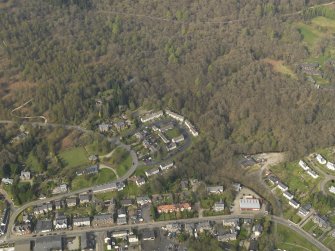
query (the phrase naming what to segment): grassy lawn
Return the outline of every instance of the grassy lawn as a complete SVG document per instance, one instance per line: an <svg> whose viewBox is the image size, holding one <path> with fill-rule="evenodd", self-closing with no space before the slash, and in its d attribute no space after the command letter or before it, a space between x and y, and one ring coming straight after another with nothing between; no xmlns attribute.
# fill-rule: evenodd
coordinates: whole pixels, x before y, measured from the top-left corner
<svg viewBox="0 0 335 251"><path fill-rule="evenodd" d="M311 243L307 240L292 230L282 225L278 224L277 227L277 231L276 238L277 236L276 244L276 248L284 249L286 250L303 251L307 250L312 251L317 251L318 249Z"/></svg>
<svg viewBox="0 0 335 251"><path fill-rule="evenodd" d="M111 192L99 193L94 195L94 197L96 197L98 199L105 201L105 200L109 200L116 197L118 192L116 191L109 191Z"/></svg>
<svg viewBox="0 0 335 251"><path fill-rule="evenodd" d="M43 168L41 164L40 164L36 158L36 156L35 158L31 152L28 157L28 158L25 163L26 163L26 164L30 169L30 170L34 172L39 173L43 172Z"/></svg>
<svg viewBox="0 0 335 251"><path fill-rule="evenodd" d="M155 167L145 166L141 166L137 168L134 175L139 176L145 176L145 171L150 169Z"/></svg>
<svg viewBox="0 0 335 251"><path fill-rule="evenodd" d="M315 226L316 226L313 222L312 220L309 220L303 227L304 230L308 232Z"/></svg>
<svg viewBox="0 0 335 251"><path fill-rule="evenodd" d="M132 159L130 153L126 150L120 147L116 148L111 157L112 158L106 159L103 160L113 165L114 168L120 177L124 175L132 165Z"/></svg>
<svg viewBox="0 0 335 251"><path fill-rule="evenodd" d="M76 147L64 151L60 153L59 154L60 159L63 161L66 167L76 167L84 165L88 165L89 163L88 157L86 152L84 148L82 147Z"/></svg>
<svg viewBox="0 0 335 251"><path fill-rule="evenodd" d="M299 26L299 30L302 36L303 36L303 40L310 46L314 46L321 36L320 32L313 27L309 25L304 24L300 24Z"/></svg>
<svg viewBox="0 0 335 251"><path fill-rule="evenodd" d="M312 24L314 24L318 26L328 28L332 30L333 31L335 31L335 20L330 19L323 17L319 16L321 17L316 17L312 19Z"/></svg>
<svg viewBox="0 0 335 251"><path fill-rule="evenodd" d="M322 241L324 245L325 245L332 250L335 250L335 238L329 235Z"/></svg>
<svg viewBox="0 0 335 251"><path fill-rule="evenodd" d="M298 165L298 161L294 162L288 163L271 167L272 172L279 177L281 181L282 181L289 186L289 191L294 194L294 197L301 203L306 203L309 199L309 195L318 189L318 185L320 178L314 179L310 176Z"/></svg>
<svg viewBox="0 0 335 251"><path fill-rule="evenodd" d="M171 140L173 140L171 139L177 137L181 135L181 133L179 129L175 127L175 128L172 129L167 131L164 133L168 139L169 138Z"/></svg>
<svg viewBox="0 0 335 251"><path fill-rule="evenodd" d="M110 182L111 182L116 179L116 177L113 171L108 169L101 169L98 174L94 175L86 175L78 176L73 179L71 184L72 190L77 190L82 188L89 187L95 185L104 184Z"/></svg>

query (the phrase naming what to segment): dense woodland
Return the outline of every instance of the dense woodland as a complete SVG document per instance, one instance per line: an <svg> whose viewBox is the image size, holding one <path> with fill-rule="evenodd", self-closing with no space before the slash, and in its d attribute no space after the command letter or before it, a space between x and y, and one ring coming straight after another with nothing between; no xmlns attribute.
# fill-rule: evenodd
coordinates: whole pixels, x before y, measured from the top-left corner
<svg viewBox="0 0 335 251"><path fill-rule="evenodd" d="M2 0L0 4L0 83L1 87L0 116L4 119L10 118L10 110L30 98L35 98L27 113L47 116L49 121L70 124L90 123L107 118L120 111L121 107L133 110L138 108L153 109L168 107L188 117L201 132L199 143L180 158L183 167L177 175L194 176L216 184L225 176L257 188L252 178L242 177L241 172L236 172L236 156L242 153L253 153L273 151L288 151L292 159L303 155L318 147L323 147L335 144L335 134L333 129L335 100L333 89L314 89L303 77L296 79L275 72L262 59L282 60L292 65L303 62L310 52L302 42L302 36L292 22L308 22L311 17L323 15L331 18L335 16L333 10L325 11L322 7L310 11L309 6L327 2L314 0L229 0L187 1L93 0L32 0L28 1ZM103 101L100 117L95 103L98 98ZM1 148L1 156L7 151L5 141Z"/></svg>

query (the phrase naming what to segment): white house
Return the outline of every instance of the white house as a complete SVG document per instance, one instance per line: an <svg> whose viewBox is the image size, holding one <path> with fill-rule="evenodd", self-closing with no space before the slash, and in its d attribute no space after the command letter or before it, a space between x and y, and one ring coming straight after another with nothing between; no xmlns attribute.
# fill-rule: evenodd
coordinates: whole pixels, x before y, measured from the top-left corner
<svg viewBox="0 0 335 251"><path fill-rule="evenodd" d="M306 208L300 207L298 211L298 214L304 217L306 217L308 214L310 212L305 209Z"/></svg>
<svg viewBox="0 0 335 251"><path fill-rule="evenodd" d="M159 168L152 168L154 169L146 170L145 173L147 177L149 177L153 175L158 174L160 172Z"/></svg>
<svg viewBox="0 0 335 251"><path fill-rule="evenodd" d="M283 196L289 200L292 200L294 196L290 193L290 192L287 191L283 192Z"/></svg>
<svg viewBox="0 0 335 251"><path fill-rule="evenodd" d="M331 186L330 188L329 186L329 192L335 194L335 186Z"/></svg>
<svg viewBox="0 0 335 251"><path fill-rule="evenodd" d="M136 182L137 186L141 186L145 184L145 179L142 177L138 177L136 180Z"/></svg>
<svg viewBox="0 0 335 251"><path fill-rule="evenodd" d="M217 212L224 211L225 207L224 203L221 199L221 201L215 203L213 209L216 213Z"/></svg>
<svg viewBox="0 0 335 251"><path fill-rule="evenodd" d="M2 184L3 183L6 185L12 185L13 183L13 179L7 178L2 178L1 182L2 180Z"/></svg>
<svg viewBox="0 0 335 251"><path fill-rule="evenodd" d="M180 143L181 142L185 140L183 139L185 139L183 135L181 135L172 139L172 142L176 143Z"/></svg>
<svg viewBox="0 0 335 251"><path fill-rule="evenodd" d="M158 111L158 112L145 115L146 116L141 117L141 122L144 123L158 118L162 116L163 116L163 111Z"/></svg>
<svg viewBox="0 0 335 251"><path fill-rule="evenodd" d="M76 227L85 227L90 226L90 218L88 217L82 217L78 218L73 218L73 226Z"/></svg>
<svg viewBox="0 0 335 251"><path fill-rule="evenodd" d="M323 158L324 157L319 154L317 154L316 156L316 160L321 164L324 165L328 162Z"/></svg>
<svg viewBox="0 0 335 251"><path fill-rule="evenodd" d="M218 193L223 193L223 186L208 186L207 188L207 192L209 193L220 194Z"/></svg>
<svg viewBox="0 0 335 251"><path fill-rule="evenodd" d="M288 186L287 186L284 184L280 182L278 182L277 186L280 190L284 192L288 190Z"/></svg>
<svg viewBox="0 0 335 251"><path fill-rule="evenodd" d="M289 206L290 204L293 208L298 209L300 206L300 204L294 200L293 199L289 201Z"/></svg>
<svg viewBox="0 0 335 251"><path fill-rule="evenodd" d="M299 166L304 170L306 171L310 169L308 165L302 160L299 161Z"/></svg>
<svg viewBox="0 0 335 251"><path fill-rule="evenodd" d="M30 180L31 176L31 173L28 171L21 171L20 179L23 180Z"/></svg>
<svg viewBox="0 0 335 251"><path fill-rule="evenodd" d="M199 133L198 133L194 127L190 122L191 121L185 120L185 124L193 136L196 136L194 137L198 136Z"/></svg>
<svg viewBox="0 0 335 251"><path fill-rule="evenodd" d="M163 171L167 170L173 167L174 163L172 162L165 164L161 165L163 164L160 165L160 169Z"/></svg>
<svg viewBox="0 0 335 251"><path fill-rule="evenodd" d="M312 170L308 170L307 172L311 177L315 179L319 177L319 176L316 172Z"/></svg>
<svg viewBox="0 0 335 251"><path fill-rule="evenodd" d="M138 241L139 241L137 236L135 235L129 235L128 238L128 242L131 243L138 243Z"/></svg>
<svg viewBox="0 0 335 251"><path fill-rule="evenodd" d="M180 122L183 122L184 121L184 117L180 115L169 110L167 110L165 111L167 115Z"/></svg>
<svg viewBox="0 0 335 251"><path fill-rule="evenodd" d="M335 164L331 162L328 161L326 165L326 167L330 170L335 171Z"/></svg>

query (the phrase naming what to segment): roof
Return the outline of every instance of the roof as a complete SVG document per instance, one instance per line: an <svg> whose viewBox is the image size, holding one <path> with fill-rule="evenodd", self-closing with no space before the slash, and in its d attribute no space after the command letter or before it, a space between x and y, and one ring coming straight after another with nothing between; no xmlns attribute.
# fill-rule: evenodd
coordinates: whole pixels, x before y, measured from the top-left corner
<svg viewBox="0 0 335 251"><path fill-rule="evenodd" d="M111 214L102 214L98 215L95 215L94 218L95 222L97 219L98 221L103 220L113 220L113 215Z"/></svg>
<svg viewBox="0 0 335 251"><path fill-rule="evenodd" d="M34 251L38 251L53 250L62 250L62 240L61 236L50 236L46 237L40 237L35 240L35 244Z"/></svg>
<svg viewBox="0 0 335 251"><path fill-rule="evenodd" d="M38 220L36 226L36 232L47 231L51 231L52 227L52 221L50 220Z"/></svg>
<svg viewBox="0 0 335 251"><path fill-rule="evenodd" d="M260 204L259 199L240 199L240 208L251 209L260 209Z"/></svg>
<svg viewBox="0 0 335 251"><path fill-rule="evenodd" d="M73 223L83 222L90 221L90 218L88 217L80 217L78 218L73 218Z"/></svg>

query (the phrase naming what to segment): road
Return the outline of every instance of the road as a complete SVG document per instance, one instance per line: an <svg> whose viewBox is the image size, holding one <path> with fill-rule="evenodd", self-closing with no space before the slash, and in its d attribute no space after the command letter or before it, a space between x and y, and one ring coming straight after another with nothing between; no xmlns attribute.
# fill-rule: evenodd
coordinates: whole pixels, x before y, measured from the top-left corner
<svg viewBox="0 0 335 251"><path fill-rule="evenodd" d="M90 231L96 232L98 233L108 231L115 231L127 229L132 228L142 229L149 228L159 228L171 223L195 223L207 221L212 221L219 222L225 219L237 218L249 218L262 217L266 215L262 214L241 214L239 215L231 215L211 216L200 218L202 219L196 218L184 219L178 220L164 221L144 223L129 224L120 226L116 225L108 227L93 228L89 228L74 230L68 230L56 232L51 233L54 235L64 235L73 236L84 233ZM285 226L296 232L314 245L322 251L328 251L330 250L321 243L306 232L298 227L287 220L280 217L274 216L269 216L271 221L272 221ZM8 242L12 242L20 240L30 240L36 238L31 235L26 235L24 236L13 236L7 240Z"/></svg>

